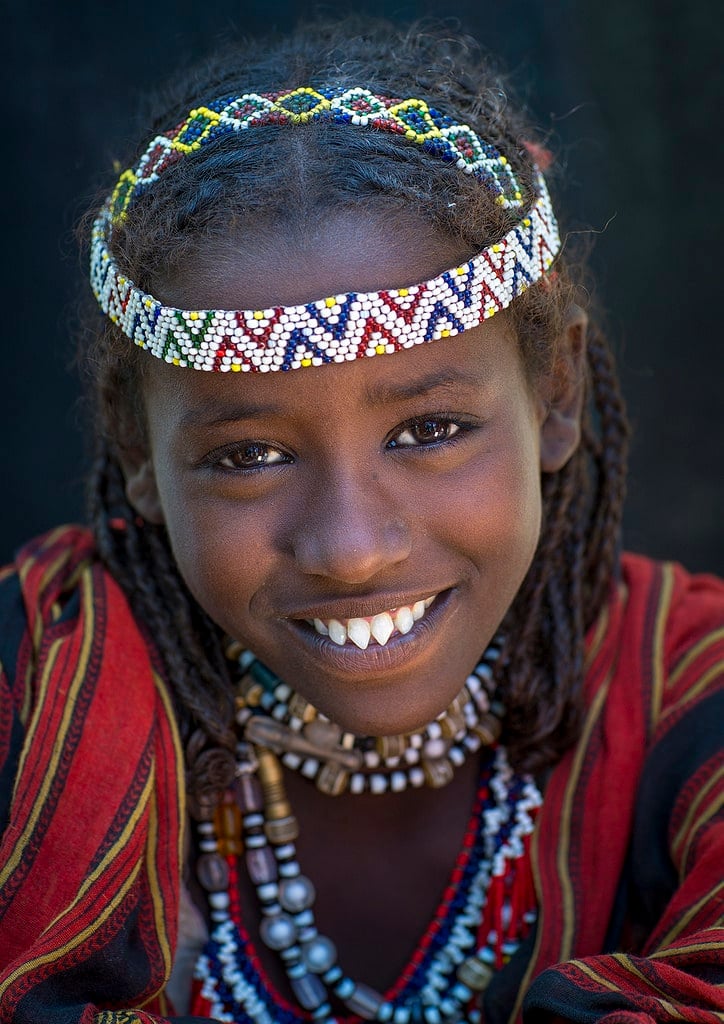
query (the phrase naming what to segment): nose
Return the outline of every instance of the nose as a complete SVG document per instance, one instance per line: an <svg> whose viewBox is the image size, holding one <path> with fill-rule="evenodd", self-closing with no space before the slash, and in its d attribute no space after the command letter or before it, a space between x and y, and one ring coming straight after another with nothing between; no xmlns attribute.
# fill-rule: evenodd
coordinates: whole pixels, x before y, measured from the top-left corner
<svg viewBox="0 0 724 1024"><path fill-rule="evenodd" d="M411 552L411 535L408 525L400 514L399 501L384 493L371 473L358 471L329 476L320 481L309 504L305 522L299 526L293 540L294 555L298 566L303 573L324 576L349 585L363 584L384 570L404 561Z"/></svg>

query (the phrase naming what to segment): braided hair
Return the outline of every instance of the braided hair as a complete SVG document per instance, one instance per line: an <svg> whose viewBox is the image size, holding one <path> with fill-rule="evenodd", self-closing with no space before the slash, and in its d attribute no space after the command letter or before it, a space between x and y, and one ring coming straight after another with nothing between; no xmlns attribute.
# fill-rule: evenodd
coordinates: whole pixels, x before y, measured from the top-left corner
<svg viewBox="0 0 724 1024"><path fill-rule="evenodd" d="M463 260L507 234L514 215L499 206L469 177L397 138L325 122L290 131L276 125L244 133L243 147L229 135L174 166L132 206L111 240L116 260L140 287L153 293L159 275L202 260L249 230L256 239L279 228L298 230L325 211L352 208L418 215L440 236L457 243ZM536 557L503 623L507 644L495 668L507 710L503 739L514 767L544 771L575 741L580 730L584 637L605 603L616 576L628 430L612 358L603 335L594 326L587 345L582 441L563 469L542 476L543 521ZM232 693L221 631L193 599L178 571L163 527L139 521L126 496L120 456L124 448L146 445L140 383L146 359L111 323L89 330L83 352L96 402L98 448L90 482L91 515L99 553L122 587L157 652L170 685L187 745L189 794L200 800L230 777L234 742ZM166 95L166 109L148 134L178 123L194 105L225 95L293 89L301 85L362 86L386 96L421 96L473 129L507 155L532 204L535 169L529 151L533 130L511 103L501 75L471 40L417 24L404 29L379 21L348 19L342 22L314 24L264 48L258 41L222 52L194 74L188 73ZM581 269L562 255L553 274L517 298L508 311L519 341L524 368L533 386L554 377L570 355L561 349L566 314L581 292L572 275Z"/></svg>

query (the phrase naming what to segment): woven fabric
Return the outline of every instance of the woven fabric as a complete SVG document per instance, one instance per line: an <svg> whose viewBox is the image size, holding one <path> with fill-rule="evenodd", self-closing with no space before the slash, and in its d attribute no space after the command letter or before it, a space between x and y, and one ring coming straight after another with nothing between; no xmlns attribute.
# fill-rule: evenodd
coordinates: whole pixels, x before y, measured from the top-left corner
<svg viewBox="0 0 724 1024"><path fill-rule="evenodd" d="M0 1016L1 1024L162 1024L173 1012L162 994L175 946L183 814L181 755L167 691L117 585L94 559L91 539L85 531L66 527L30 544L0 577L0 814L7 825L0 849ZM486 997L485 1019L490 1024L519 1017L524 992L526 1023L554 1019L629 1024L674 1020L720 1024L724 989L722 747L724 712L724 585L709 577L690 577L680 568L625 555L622 584L588 638L586 685L587 713L582 740L556 767L547 785L533 849L540 918L535 940L493 980Z"/></svg>

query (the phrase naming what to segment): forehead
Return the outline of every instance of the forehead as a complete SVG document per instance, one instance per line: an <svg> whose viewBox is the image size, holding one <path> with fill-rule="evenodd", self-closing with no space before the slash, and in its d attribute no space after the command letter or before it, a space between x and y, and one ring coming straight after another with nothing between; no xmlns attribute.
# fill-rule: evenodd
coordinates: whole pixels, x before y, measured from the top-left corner
<svg viewBox="0 0 724 1024"><path fill-rule="evenodd" d="M321 212L301 229L257 222L237 227L233 233L195 250L169 274L156 278L153 293L167 305L185 309L253 309L307 303L329 295L397 289L422 282L467 259L472 253L458 240L443 236L419 217L398 213L390 215L345 209Z"/></svg>
<svg viewBox="0 0 724 1024"><path fill-rule="evenodd" d="M306 231L285 232L281 229L240 232L193 255L170 276L159 282L160 298L168 304L184 308L244 309L308 302L325 295L399 288L424 281L465 258L458 241L443 237L420 219L366 215L356 211L339 211L306 226ZM175 367L150 358L146 367L146 395L160 401L160 407L179 425L225 415L224 409L251 411L275 410L289 416L330 407L334 401L349 410L367 408L435 389L452 393L455 388L488 386L502 377L517 381L521 364L505 311L460 336L416 346L411 350L317 367L306 367L285 372L230 374Z"/></svg>

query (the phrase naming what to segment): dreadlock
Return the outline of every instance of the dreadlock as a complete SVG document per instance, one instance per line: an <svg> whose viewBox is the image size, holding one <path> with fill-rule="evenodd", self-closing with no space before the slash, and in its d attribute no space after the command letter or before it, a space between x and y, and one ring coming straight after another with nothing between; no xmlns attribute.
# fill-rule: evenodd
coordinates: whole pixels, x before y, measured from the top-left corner
<svg viewBox="0 0 724 1024"><path fill-rule="evenodd" d="M514 215L494 204L475 181L396 138L326 122L290 131L278 125L244 133L244 146L227 136L170 169L130 210L111 240L116 260L139 286L152 292L161 266L167 274L209 257L249 232L256 238L281 227L293 231L335 208L415 213L442 237L455 240L464 259L508 233ZM504 739L514 766L539 772L552 765L575 740L580 730L584 637L605 602L616 575L628 431L611 355L602 334L594 328L588 341L586 379L587 406L579 449L559 472L542 475L543 519L538 549L527 576L505 619L506 647L496 667L507 710ZM164 529L140 521L126 496L119 455L129 443L145 444L143 411L139 397L144 357L112 324L105 324L84 348L101 428L90 486L92 520L100 555L118 580L156 652L173 692L187 748L189 793L199 800L230 778L234 740L232 694L222 633L193 599L178 571ZM515 110L501 76L471 40L417 24L402 30L385 22L349 19L342 22L315 24L264 48L258 41L223 52L194 75L188 73L166 96L166 111L148 133L177 124L194 105L218 96L318 85L364 87L391 96L423 95L461 123L469 124L509 158L532 204L535 169L525 143L535 134L521 112ZM568 354L559 350L567 310L580 294L564 255L556 262L556 273L515 300L509 312L532 385L551 379Z"/></svg>

